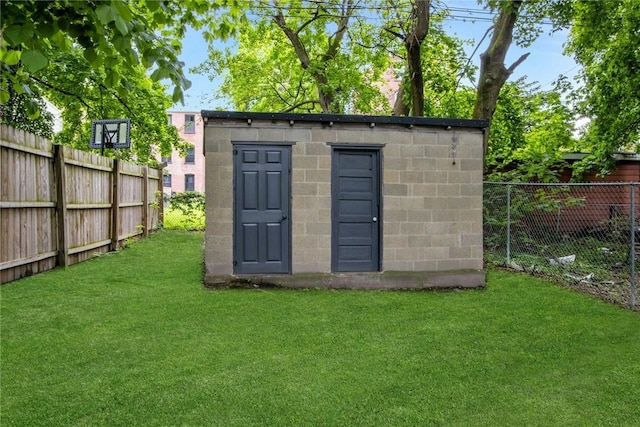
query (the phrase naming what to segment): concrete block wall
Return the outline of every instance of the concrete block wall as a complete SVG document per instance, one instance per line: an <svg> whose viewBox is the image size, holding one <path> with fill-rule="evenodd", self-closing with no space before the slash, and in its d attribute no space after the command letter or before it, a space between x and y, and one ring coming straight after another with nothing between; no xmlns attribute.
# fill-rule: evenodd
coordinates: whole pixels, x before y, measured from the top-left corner
<svg viewBox="0 0 640 427"><path fill-rule="evenodd" d="M400 271L445 271L467 269L482 269L482 134L452 130L434 129L417 132L397 131L389 132L384 150L383 173L384 217L383 240L383 265L385 270Z"/></svg>
<svg viewBox="0 0 640 427"><path fill-rule="evenodd" d="M382 150L383 223L382 228L382 270L387 271L414 271L445 272L482 269L482 156L483 134L481 129L433 127L361 123L344 123L296 122L268 120L253 120L250 125L246 120L216 119L205 124L207 228L206 233L205 268L207 276L224 276L233 274L233 169L232 142L257 143L292 142L292 273L331 273L331 143L352 144L385 144Z"/></svg>
<svg viewBox="0 0 640 427"><path fill-rule="evenodd" d="M310 131L304 140L300 138L292 148L292 236L296 243L292 248L292 265L294 273L324 272L331 272L331 150L328 145L315 141Z"/></svg>

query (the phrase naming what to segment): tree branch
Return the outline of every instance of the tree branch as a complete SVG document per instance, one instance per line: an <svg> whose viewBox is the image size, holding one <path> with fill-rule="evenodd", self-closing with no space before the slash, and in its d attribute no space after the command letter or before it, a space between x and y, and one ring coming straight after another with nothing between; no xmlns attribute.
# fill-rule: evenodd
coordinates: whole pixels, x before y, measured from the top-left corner
<svg viewBox="0 0 640 427"><path fill-rule="evenodd" d="M397 38L401 39L399 40L404 40L405 38L405 36L390 29L391 28L384 27L383 29L391 34Z"/></svg>
<svg viewBox="0 0 640 427"><path fill-rule="evenodd" d="M93 109L78 95L57 87L56 87L45 81L33 76L34 75L29 75L30 78L46 87L71 97L75 98L83 105L89 110Z"/></svg>
<svg viewBox="0 0 640 427"><path fill-rule="evenodd" d="M348 0L346 4L346 12L342 15L338 24L338 28L334 34L329 38L329 44L326 52L323 56L323 61L333 59L336 55L348 26L348 23L352 14L354 10L352 1ZM343 12L344 10L344 4L343 6Z"/></svg>
<svg viewBox="0 0 640 427"><path fill-rule="evenodd" d="M429 28L430 13L429 9L431 0L416 0L412 7L412 15L415 16L415 23L410 33L404 38L404 45L407 52L407 61L410 83L410 91L412 107L410 112L414 116L422 116L424 113L424 79L421 60L421 46L427 36Z"/></svg>
<svg viewBox="0 0 640 427"><path fill-rule="evenodd" d="M411 35L417 41L421 43L426 37L428 33L429 28L430 12L429 14L430 1L418 0L415 6L415 12L417 15L417 20L415 28Z"/></svg>
<svg viewBox="0 0 640 427"><path fill-rule="evenodd" d="M291 107L281 111L282 112L289 112L295 110L295 109L307 104L314 104L321 105L320 101L318 100L306 100L308 101L303 101L296 104L292 106Z"/></svg>
<svg viewBox="0 0 640 427"><path fill-rule="evenodd" d="M113 96L120 102L131 115L135 117L135 113L133 111L123 99L118 95L117 91L113 90L112 90L107 87L102 83L97 81L93 78L90 78L93 82L103 89L107 91L111 91Z"/></svg>
<svg viewBox="0 0 640 427"><path fill-rule="evenodd" d="M315 13L312 18L311 18L307 21L301 25L295 33L297 35L307 26L311 24L313 22L320 17L319 12L320 14L320 6L318 5L316 9Z"/></svg>
<svg viewBox="0 0 640 427"><path fill-rule="evenodd" d="M518 66L527 59L530 54L531 53L525 53L506 70L508 74L512 74L516 67Z"/></svg>
<svg viewBox="0 0 640 427"><path fill-rule="evenodd" d="M300 61L303 68L306 69L310 67L311 61L305 48L297 33L296 33L287 25L281 8L276 5L277 14L272 16L272 18L274 21L282 30L289 39L293 46L297 56Z"/></svg>
<svg viewBox="0 0 640 427"><path fill-rule="evenodd" d="M282 102L287 105L291 105L279 92L276 87L275 84L272 84L270 85L272 90L281 101Z"/></svg>
<svg viewBox="0 0 640 427"><path fill-rule="evenodd" d="M480 41L479 41L474 50L468 58L466 63L464 67L461 69L466 69L469 65L473 57L476 53L480 47L481 44L494 28L494 24L488 28ZM459 84L463 76L463 72L461 72L454 88L453 93L457 91Z"/></svg>

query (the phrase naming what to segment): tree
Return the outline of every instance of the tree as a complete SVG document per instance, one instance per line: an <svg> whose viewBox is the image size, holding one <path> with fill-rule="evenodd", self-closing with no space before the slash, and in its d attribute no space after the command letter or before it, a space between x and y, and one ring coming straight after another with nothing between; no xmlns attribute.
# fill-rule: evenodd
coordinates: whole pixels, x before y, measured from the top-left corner
<svg viewBox="0 0 640 427"><path fill-rule="evenodd" d="M30 97L23 93L19 95L14 92L11 86L9 88L9 98L8 102L4 104L0 104L0 123L9 125L15 128L23 130L45 138L52 138L53 134L53 116L45 109L45 101L41 98L36 98ZM32 118L27 115L27 103L34 102L41 113L38 117Z"/></svg>
<svg viewBox="0 0 640 427"><path fill-rule="evenodd" d="M208 74L213 78L224 72L225 78L220 91L231 100L234 108L258 111L299 111L333 113L358 112L365 113L382 112L385 99L380 90L382 73L388 68L389 56L379 45L374 28L355 15L368 9L359 1L342 0L329 2L290 1L285 5L278 2L268 5L263 3L248 11L250 22L237 22L234 49L217 50L210 48L209 61L196 68L197 72Z"/></svg>
<svg viewBox="0 0 640 427"><path fill-rule="evenodd" d="M410 74L407 66L401 66L408 58L404 42L394 34L404 33L408 42L411 25L400 27L398 23L415 16L409 3L367 2L366 6L356 2L312 2L299 1L287 3L287 7L261 5L253 14L252 22L238 25L234 45L220 51L211 49L208 61L196 70L213 78L223 74L225 78L218 96L229 98L235 109L261 111L347 112L390 114L389 104L381 90L385 83L382 75L396 67L396 76L404 80L400 88L410 86L410 75L420 79L422 99L418 100L419 109L425 114L450 116L458 110L455 92L461 75L470 76L473 68L466 64L461 40L446 34L442 28L443 14L437 13L429 17L429 34L417 49L419 65L412 67L418 71ZM340 23L347 23L340 46L334 53L327 54L328 47L335 46L335 39ZM397 103L412 105L412 95L409 89L404 98L401 93L397 98ZM333 100L333 107L327 110L322 108L321 98ZM288 35L282 27L282 18L296 36ZM348 22L341 14L353 8Z"/></svg>
<svg viewBox="0 0 640 427"><path fill-rule="evenodd" d="M326 72L328 63L336 58L338 54L354 10L354 4L353 0L347 0L341 4L337 14L332 22L336 25L335 32L326 38L326 45L320 55L312 60L307 47L304 43L300 34L304 27L311 25L315 22L325 26L329 23L320 17L329 17L325 8L321 4L317 5L312 17L303 22L287 22L284 13L284 7L274 3L274 9L273 20L290 41L303 69L308 71L317 85L318 103L324 113L337 112L336 99L336 93L340 88L329 84L329 77ZM287 12L291 12L290 8Z"/></svg>
<svg viewBox="0 0 640 427"><path fill-rule="evenodd" d="M80 49L74 49L69 52L52 55L52 61L50 66L32 75L38 91L44 94L54 105L59 106L62 112L63 130L54 137L56 142L87 150L90 137L90 124L92 120L98 119L127 117L131 119L131 150L118 150L116 155L142 162L149 162L155 159L154 154L169 154L173 148L185 151L186 143L179 136L176 128L168 123L166 111L172 104L171 97L166 94L164 86L150 79L141 65L127 71L127 78L130 89L127 98L121 98L117 91L105 85L107 71L103 68L93 68L87 64ZM116 67L115 72L124 72L122 66Z"/></svg>
<svg viewBox="0 0 640 427"><path fill-rule="evenodd" d="M591 153L579 166L583 169L594 167L602 173L606 173L612 166L613 153L620 150L640 150L640 56L640 31L640 4L635 0L603 1L599 2L575 0L570 5L569 12L573 20L567 49L583 67L581 74L583 86L573 93L578 100L579 112L590 119L590 125L584 139Z"/></svg>
<svg viewBox="0 0 640 427"><path fill-rule="evenodd" d="M486 0L489 8L497 12L493 26L488 30L492 35L488 48L480 57L481 62L477 88L477 94L472 117L476 119L483 119L491 121L496 110L500 92L509 77L520 64L528 58L529 52L522 55L508 67L504 63L508 50L515 39L520 46L528 46L541 34L540 23L544 18L551 18L554 31L567 25L565 14L568 0ZM487 150L487 144L492 143L489 133L485 138L485 153Z"/></svg>
<svg viewBox="0 0 640 427"><path fill-rule="evenodd" d="M498 96L502 87L518 65L528 57L528 53L523 55L515 62L507 68L504 63L506 55L513 39L513 32L520 8L523 2L519 0L514 0L506 3L500 8L494 24L492 38L487 49L481 56L480 75L478 81L476 102L474 107L473 118L491 120L496 107Z"/></svg>
<svg viewBox="0 0 640 427"><path fill-rule="evenodd" d="M531 84L526 84L522 79L514 82L507 82L502 88L492 120L491 141L485 157L485 166L489 174L488 179L502 181L528 181L533 180L545 182L556 181L558 174L565 165L563 157L564 153L579 150L579 142L572 137L573 111L562 102L560 91L556 90L541 92Z"/></svg>
<svg viewBox="0 0 640 427"><path fill-rule="evenodd" d="M38 99L44 95L62 109L65 122L63 131L57 140L87 149L89 120L99 118L131 117L132 121L133 153L140 162L149 160L153 147L158 145L161 152L166 153L173 147L183 148L175 130L167 124L165 110L171 103L159 81L167 79L173 84L173 102L183 100L183 90L191 86L182 69L185 64L178 60L186 24L200 29L218 7L218 3L198 0L170 1L141 0L133 1L106 0L70 1L4 0L1 8L0 79L0 104L5 104L19 96L29 117L36 118L41 109ZM238 13L233 2L226 2L229 13Z"/></svg>
<svg viewBox="0 0 640 427"><path fill-rule="evenodd" d="M91 0L82 2L66 0L49 1L25 0L4 0L0 9L2 21L2 43L0 47L0 56L2 60L0 94L0 100L3 104L9 100L9 84L19 94L32 92L32 74L48 66L53 55L57 52L68 52L75 46L82 47L84 60L92 67L97 68L104 66L106 71L105 84L125 97L129 88L127 72L140 64L147 68L156 67L152 75L153 80L169 79L175 86L173 96L175 102L183 99L183 90L190 86L182 71L183 63L178 60L181 45L178 37L168 37L172 34L178 36L185 31L179 28L187 23L199 24L192 11L188 15L183 12L189 8L205 14L208 6L196 0L179 2L142 0L137 2L111 0L105 1Z"/></svg>
<svg viewBox="0 0 640 427"><path fill-rule="evenodd" d="M424 83L422 55L422 46L429 31L431 0L417 0L411 4L411 9L408 17L403 16L400 5L396 2L389 0L388 5L393 9L392 18L385 30L401 40L405 48L408 73L406 77L410 88L409 97L411 101L411 109L407 108L403 101L403 93L399 94L399 101L394 106L394 115L407 115L410 111L413 116L424 116Z"/></svg>

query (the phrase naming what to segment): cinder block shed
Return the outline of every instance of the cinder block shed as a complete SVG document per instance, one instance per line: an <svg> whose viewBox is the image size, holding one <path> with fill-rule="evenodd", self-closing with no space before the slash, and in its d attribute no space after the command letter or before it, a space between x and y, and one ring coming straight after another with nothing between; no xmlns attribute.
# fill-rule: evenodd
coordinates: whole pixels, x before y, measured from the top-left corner
<svg viewBox="0 0 640 427"><path fill-rule="evenodd" d="M464 288L484 286L482 207L483 140L488 121L381 116L225 112L204 110L204 147L206 163L206 208L205 285L222 286L235 281L290 287L370 288Z"/></svg>

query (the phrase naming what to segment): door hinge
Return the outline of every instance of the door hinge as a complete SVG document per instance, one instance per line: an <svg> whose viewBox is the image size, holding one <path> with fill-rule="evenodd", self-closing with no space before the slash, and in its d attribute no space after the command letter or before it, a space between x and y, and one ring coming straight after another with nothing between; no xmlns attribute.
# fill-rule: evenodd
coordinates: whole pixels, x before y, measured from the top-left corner
<svg viewBox="0 0 640 427"><path fill-rule="evenodd" d="M233 150L233 155L237 155L238 154L238 150L236 149Z"/></svg>
<svg viewBox="0 0 640 427"><path fill-rule="evenodd" d="M237 260L236 262L234 259L233 264L234 267L237 266L238 262L237 264Z"/></svg>

